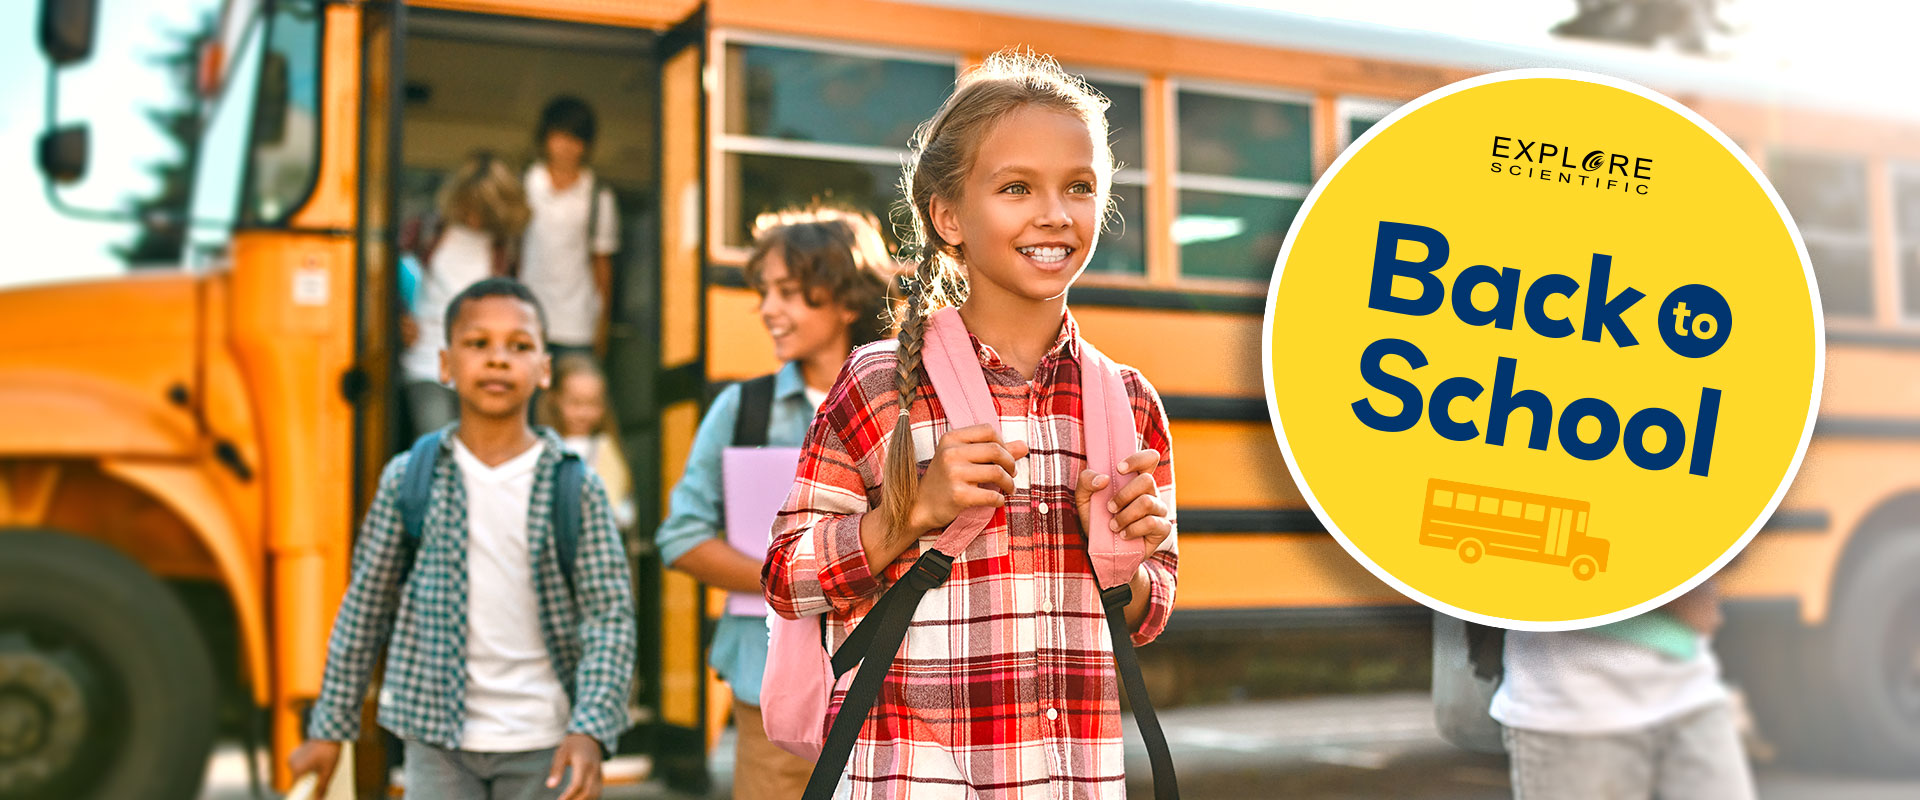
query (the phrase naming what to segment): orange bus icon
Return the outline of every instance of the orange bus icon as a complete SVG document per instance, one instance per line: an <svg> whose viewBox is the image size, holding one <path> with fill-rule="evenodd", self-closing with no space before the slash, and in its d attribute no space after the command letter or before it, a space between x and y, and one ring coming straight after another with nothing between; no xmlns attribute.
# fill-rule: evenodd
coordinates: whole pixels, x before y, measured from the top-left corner
<svg viewBox="0 0 1920 800"><path fill-rule="evenodd" d="M1420 544L1454 550L1465 563L1473 564L1487 554L1570 567L1575 578L1586 581L1608 568L1609 541L1587 535L1589 502L1437 479L1429 479L1420 531Z"/></svg>

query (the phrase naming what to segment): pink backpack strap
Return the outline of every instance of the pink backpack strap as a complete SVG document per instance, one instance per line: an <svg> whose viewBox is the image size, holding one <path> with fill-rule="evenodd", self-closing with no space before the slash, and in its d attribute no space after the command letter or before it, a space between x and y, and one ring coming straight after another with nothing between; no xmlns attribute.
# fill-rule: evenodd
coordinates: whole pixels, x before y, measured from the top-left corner
<svg viewBox="0 0 1920 800"><path fill-rule="evenodd" d="M1091 501L1087 523L1089 554L1098 584L1104 589L1127 583L1147 556L1144 539L1129 540L1109 528L1113 515L1107 509L1107 503L1121 485L1137 476L1116 474L1120 463L1139 449L1131 401L1117 365L1084 339L1078 342L1080 353L1083 428L1088 468L1111 477L1108 486L1095 494Z"/></svg>
<svg viewBox="0 0 1920 800"><path fill-rule="evenodd" d="M946 308L935 312L928 318L922 354L922 362L951 427L958 428L987 423L999 433L999 418L968 332L956 308ZM933 547L955 559L990 523L996 509L992 507L975 507L963 510L936 540Z"/></svg>

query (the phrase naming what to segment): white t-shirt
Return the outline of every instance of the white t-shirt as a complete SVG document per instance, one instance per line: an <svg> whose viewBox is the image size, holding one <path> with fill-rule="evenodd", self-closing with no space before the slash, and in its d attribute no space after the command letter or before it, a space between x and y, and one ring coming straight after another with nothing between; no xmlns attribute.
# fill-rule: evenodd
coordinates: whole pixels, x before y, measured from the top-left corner
<svg viewBox="0 0 1920 800"><path fill-rule="evenodd" d="M461 749L480 752L520 752L554 747L564 739L571 705L554 670L543 637L529 551L528 515L535 470L543 449L539 444L493 468L483 463L455 437L454 456L464 483L469 521L467 683Z"/></svg>
<svg viewBox="0 0 1920 800"><path fill-rule="evenodd" d="M564 190L556 190L544 164L534 164L526 174L525 187L532 214L523 238L520 280L530 288L545 310L551 343L576 346L590 346L599 321L601 299L594 283L588 241L588 185L595 183L592 170L583 169L579 177ZM612 191L601 184L591 252L595 255L609 255L617 250L619 236L617 215Z"/></svg>
<svg viewBox="0 0 1920 800"><path fill-rule="evenodd" d="M817 410L824 402L828 394L827 390L817 390L807 385L803 390L805 396L812 407Z"/></svg>
<svg viewBox="0 0 1920 800"><path fill-rule="evenodd" d="M1586 632L1549 633L1509 631L1505 637L1504 678L1489 708L1491 717L1509 727L1554 733L1595 734L1644 729L1726 698L1726 689L1719 679L1720 668L1705 636L1701 636L1694 658L1682 662L1632 642Z"/></svg>
<svg viewBox="0 0 1920 800"><path fill-rule="evenodd" d="M445 306L460 292L472 284L490 276L494 257L491 237L485 232L459 224L448 224L443 230L422 275L412 311L419 337L402 355L403 370L408 380L437 382L439 378L438 352L445 346Z"/></svg>

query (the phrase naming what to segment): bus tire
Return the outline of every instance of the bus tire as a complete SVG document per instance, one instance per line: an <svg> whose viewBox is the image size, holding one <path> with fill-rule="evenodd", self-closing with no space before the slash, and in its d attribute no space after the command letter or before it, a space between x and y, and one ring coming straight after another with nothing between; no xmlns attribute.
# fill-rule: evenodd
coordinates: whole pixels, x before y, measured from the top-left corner
<svg viewBox="0 0 1920 800"><path fill-rule="evenodd" d="M1575 558L1571 564L1571 569L1576 579L1583 581L1591 580L1598 572L1598 563L1592 556L1583 555Z"/></svg>
<svg viewBox="0 0 1920 800"><path fill-rule="evenodd" d="M177 596L143 567L109 547L87 539L45 531L0 531L0 687L0 719L5 719L14 757L0 761L0 799L40 798L191 800L199 791L215 732L217 706L212 666L198 629Z"/></svg>
<svg viewBox="0 0 1920 800"><path fill-rule="evenodd" d="M1817 725L1830 749L1824 754L1845 765L1881 773L1911 775L1920 774L1920 579L1920 532L1912 531L1874 539L1870 551L1861 555L1835 595L1832 613L1824 626L1814 632L1814 646L1808 648L1807 690L1824 697L1813 709L1825 711Z"/></svg>
<svg viewBox="0 0 1920 800"><path fill-rule="evenodd" d="M1457 552L1462 561L1468 564L1473 564L1480 560L1484 554L1484 546L1480 540L1473 538L1463 538L1457 546Z"/></svg>

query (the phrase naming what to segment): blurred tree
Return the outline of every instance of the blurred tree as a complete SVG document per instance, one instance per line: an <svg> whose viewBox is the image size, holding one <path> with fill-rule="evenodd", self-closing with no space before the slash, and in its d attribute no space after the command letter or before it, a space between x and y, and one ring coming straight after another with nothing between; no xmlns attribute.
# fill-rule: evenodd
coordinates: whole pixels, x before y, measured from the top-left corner
<svg viewBox="0 0 1920 800"><path fill-rule="evenodd" d="M1729 33L1733 30L1719 15L1728 0L1577 0L1576 16L1558 23L1551 31L1558 35L1634 44L1651 48L1670 48L1690 54L1706 54L1710 52L1710 37Z"/></svg>
<svg viewBox="0 0 1920 800"><path fill-rule="evenodd" d="M113 253L133 268L178 266L184 246L198 143L202 121L202 109L197 84L202 46L213 37L217 18L207 13L193 29L174 33L174 45L151 60L167 71L178 93L176 102L158 105L145 111L149 120L177 145L177 156L148 165L147 170L160 184L150 196L129 199L129 208L139 226L131 243L112 246Z"/></svg>

